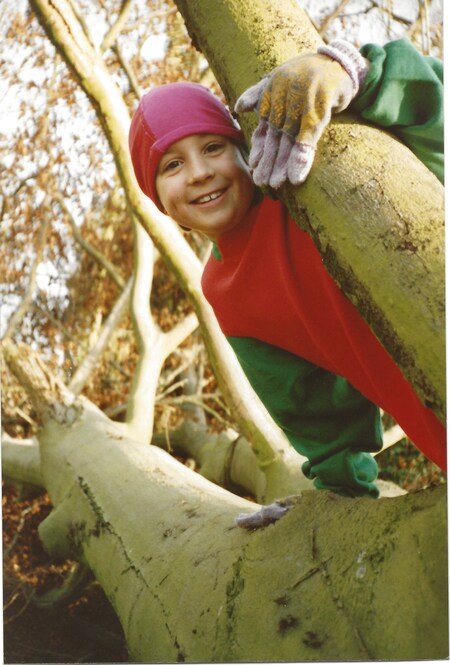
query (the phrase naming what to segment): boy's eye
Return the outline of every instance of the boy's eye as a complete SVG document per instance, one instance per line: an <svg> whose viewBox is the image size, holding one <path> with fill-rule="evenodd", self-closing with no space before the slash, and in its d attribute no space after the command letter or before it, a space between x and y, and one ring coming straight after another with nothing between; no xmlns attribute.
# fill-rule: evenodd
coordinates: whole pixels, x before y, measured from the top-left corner
<svg viewBox="0 0 450 665"><path fill-rule="evenodd" d="M211 153L217 152L224 148L224 144L220 142L211 142L213 143L209 143L206 147L206 152Z"/></svg>
<svg viewBox="0 0 450 665"><path fill-rule="evenodd" d="M168 162L164 165L163 172L165 172L170 171L175 169L180 165L181 161L182 160L177 159L173 159Z"/></svg>

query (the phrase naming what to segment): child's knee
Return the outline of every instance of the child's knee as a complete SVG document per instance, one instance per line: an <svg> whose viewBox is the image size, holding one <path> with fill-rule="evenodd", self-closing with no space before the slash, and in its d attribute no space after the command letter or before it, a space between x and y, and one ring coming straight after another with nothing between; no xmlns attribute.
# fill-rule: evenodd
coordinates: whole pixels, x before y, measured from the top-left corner
<svg viewBox="0 0 450 665"><path fill-rule="evenodd" d="M368 453L345 449L317 462L311 461L304 462L303 471L308 478L313 479L317 489L327 489L345 496L367 496L375 498L379 497L379 490L375 483L378 473L378 465L374 458Z"/></svg>

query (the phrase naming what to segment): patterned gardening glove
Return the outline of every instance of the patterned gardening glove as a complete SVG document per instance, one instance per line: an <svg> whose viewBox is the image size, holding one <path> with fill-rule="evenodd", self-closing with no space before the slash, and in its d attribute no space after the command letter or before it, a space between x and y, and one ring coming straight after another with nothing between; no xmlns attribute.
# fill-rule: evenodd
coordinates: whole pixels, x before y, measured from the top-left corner
<svg viewBox="0 0 450 665"><path fill-rule="evenodd" d="M270 75L245 91L237 101L235 109L238 113L257 110L261 119L253 134L249 163L255 184L261 186L267 185L277 189L288 179L294 185L302 184L310 171L318 141L330 119L332 113L344 110L359 91L368 70L367 62L352 45L342 40L334 40L329 45L320 47L317 53L294 57L275 69Z"/></svg>

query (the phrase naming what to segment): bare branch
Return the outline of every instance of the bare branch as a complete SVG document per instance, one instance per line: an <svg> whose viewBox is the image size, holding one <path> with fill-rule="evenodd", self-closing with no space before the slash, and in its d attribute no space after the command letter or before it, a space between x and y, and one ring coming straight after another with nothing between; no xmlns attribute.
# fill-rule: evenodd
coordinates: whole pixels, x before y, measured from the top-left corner
<svg viewBox="0 0 450 665"><path fill-rule="evenodd" d="M350 0L341 0L338 6L328 15L327 15L318 28L319 34L323 37L327 30L331 22L340 15Z"/></svg>
<svg viewBox="0 0 450 665"><path fill-rule="evenodd" d="M48 591L33 598L33 604L42 609L55 611L60 607L68 604L78 598L82 593L87 584L91 582L94 578L91 570L86 566L80 563L73 564L69 573L65 579L63 585L60 587L53 588Z"/></svg>
<svg viewBox="0 0 450 665"><path fill-rule="evenodd" d="M422 27L422 52L426 55L430 55L431 46L430 31L429 19L428 6L428 0L421 0L420 6L420 10Z"/></svg>
<svg viewBox="0 0 450 665"><path fill-rule="evenodd" d="M371 5L368 6L361 10L358 10L353 12L343 13L340 18L346 18L364 15L370 14L369 13L374 10L378 10L387 15L391 19L405 26L410 26L412 22L411 20L404 17L394 11L390 2L388 7L385 7L383 2L379 2L376 0L372 0Z"/></svg>
<svg viewBox="0 0 450 665"><path fill-rule="evenodd" d="M93 47L94 45L88 26L83 16L80 12L76 2L73 0L67 0L67 1L83 32L90 45Z"/></svg>
<svg viewBox="0 0 450 665"><path fill-rule="evenodd" d="M33 303L32 308L34 311L39 313L48 319L60 332L65 338L69 340L74 342L78 341L76 336L69 332L60 320L55 317L52 313L42 307L39 303Z"/></svg>
<svg viewBox="0 0 450 665"><path fill-rule="evenodd" d="M41 358L30 346L22 343L16 345L9 340L3 340L2 345L5 360L11 370L28 394L36 411L44 423L53 419L62 424L71 424L76 420L78 413L78 408L74 394L58 379L54 375Z"/></svg>
<svg viewBox="0 0 450 665"><path fill-rule="evenodd" d="M129 63L126 61L118 44L117 43L112 46L112 49L116 55L121 66L128 80L131 89L139 100L143 94L136 75Z"/></svg>
<svg viewBox="0 0 450 665"><path fill-rule="evenodd" d="M104 38L100 48L101 52L104 53L108 49L112 47L126 22L128 18L128 15L132 5L132 0L122 0L122 1L118 17L117 19L107 32Z"/></svg>
<svg viewBox="0 0 450 665"><path fill-rule="evenodd" d="M39 444L36 438L23 440L13 438L2 432L2 470L3 476L11 480L27 483L40 487L45 487L44 481L42 476Z"/></svg>
<svg viewBox="0 0 450 665"><path fill-rule="evenodd" d="M165 334L165 340L166 346L170 354L174 350L191 334L198 328L198 321L196 316L194 313L190 313L179 323L171 330Z"/></svg>
<svg viewBox="0 0 450 665"><path fill-rule="evenodd" d="M135 237L135 268L133 284L131 307L132 320L139 351L139 359L135 372L129 399L126 418L127 423L133 432L133 436L146 443L150 440L153 428L153 420L154 402L157 385L163 362L166 356L164 347L163 334L153 319L150 310L150 298L153 276L153 242L141 226L135 220L133 226Z"/></svg>
<svg viewBox="0 0 450 665"><path fill-rule="evenodd" d="M20 304L9 320L7 328L3 338L5 340L10 340L20 323L23 319L31 304L35 294L37 277L37 269L42 260L46 242L47 234L49 226L49 218L46 216L42 222L38 238L36 254L35 259L31 267L30 272L28 287Z"/></svg>
<svg viewBox="0 0 450 665"><path fill-rule="evenodd" d="M132 284L132 279L130 279L115 304L101 330L97 340L93 347L85 357L77 369L72 378L69 385L69 389L76 395L80 394L87 382L99 358L107 346L111 337L119 322L126 312L128 310Z"/></svg>
<svg viewBox="0 0 450 665"><path fill-rule="evenodd" d="M152 241L141 225L135 222L134 226L135 236L135 274L132 299L132 318L139 349L139 361L135 371L127 412L126 421L132 430L134 437L145 442L150 441L153 429L153 425L155 397L162 366L165 360L196 328L198 324L195 314L190 314L180 323L167 333L163 333L153 320L150 309L150 296L153 274L153 253L154 249Z"/></svg>
<svg viewBox="0 0 450 665"><path fill-rule="evenodd" d="M117 269L107 258L103 253L98 250L84 238L69 209L62 194L58 193L55 198L59 203L66 214L72 230L75 239L81 247L101 265L107 272L120 289L125 289L125 281L119 273Z"/></svg>

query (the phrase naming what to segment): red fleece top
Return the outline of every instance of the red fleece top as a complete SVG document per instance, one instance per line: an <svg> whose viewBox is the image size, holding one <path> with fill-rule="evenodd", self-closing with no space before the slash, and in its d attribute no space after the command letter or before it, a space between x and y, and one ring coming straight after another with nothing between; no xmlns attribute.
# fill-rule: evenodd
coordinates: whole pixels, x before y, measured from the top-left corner
<svg viewBox="0 0 450 665"><path fill-rule="evenodd" d="M218 244L222 259L211 256L204 270L202 281L204 294L214 310L222 330L226 336L254 338L288 351L345 378L365 396L394 417L410 439L434 462L445 469L446 459L446 436L444 427L430 410L423 406L413 389L352 303L344 296L323 265L321 257L309 235L296 225L281 202L265 197L249 214L245 221L220 237Z"/></svg>

